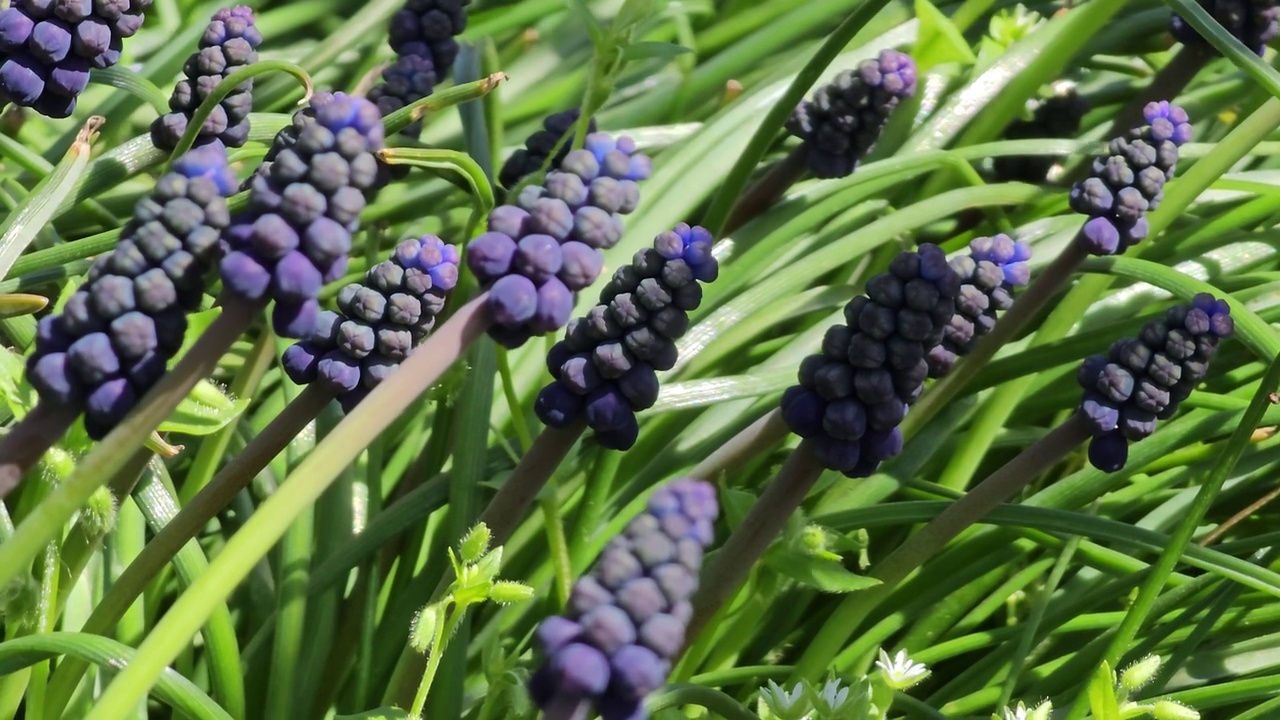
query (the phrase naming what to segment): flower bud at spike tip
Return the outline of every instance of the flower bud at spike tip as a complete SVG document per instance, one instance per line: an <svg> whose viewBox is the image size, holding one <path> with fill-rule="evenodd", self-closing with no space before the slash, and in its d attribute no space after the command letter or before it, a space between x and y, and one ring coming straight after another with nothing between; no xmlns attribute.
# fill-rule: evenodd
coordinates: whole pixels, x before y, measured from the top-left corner
<svg viewBox="0 0 1280 720"><path fill-rule="evenodd" d="M366 272L363 283L350 283L337 294L337 311L321 311L311 332L283 353L284 370L295 383L321 382L336 395L346 411L386 378L434 328L436 317L443 310L448 293L457 285L460 254L458 246L445 244L438 236L426 235L399 242L389 259L375 264ZM467 538L481 539L481 526L477 526Z"/></svg>
<svg viewBox="0 0 1280 720"><path fill-rule="evenodd" d="M105 69L116 65L120 58L124 39L133 36L142 25L144 14L151 6L151 0L132 0L128 2L90 2L86 0L56 8L56 17L49 16L51 2L47 0L14 0L0 14L0 100L31 108L47 117L66 118L75 110L77 98L87 85L91 69Z"/></svg>
<svg viewBox="0 0 1280 720"><path fill-rule="evenodd" d="M1194 297L1191 304L1172 307L1163 317L1147 321L1137 338L1124 338L1113 343L1106 355L1092 356L1084 361L1076 377L1084 393L1077 412L1090 426L1093 434L1088 453L1091 464L1105 472L1115 472L1123 467L1127 459L1127 444L1147 437L1155 430L1158 420L1170 417L1207 374L1209 362L1216 353L1220 341L1233 335L1234 327L1227 302L1202 292Z"/></svg>
<svg viewBox="0 0 1280 720"><path fill-rule="evenodd" d="M844 307L845 323L829 327L820 353L805 359L799 371L799 384L788 389L781 398L782 417L794 433L811 440L818 459L823 466L851 477L868 477L884 461L901 451L903 439L899 426L911 405L919 398L930 369L926 358L944 339L957 308L963 281L938 246L923 243L918 250L897 254L887 271L867 281L867 294L857 296ZM1014 250L1000 243L1002 256L1014 257ZM979 243L978 252L984 256L994 248Z"/></svg>
<svg viewBox="0 0 1280 720"><path fill-rule="evenodd" d="M1094 159L1089 177L1075 184L1070 192L1069 203L1072 210L1090 216L1075 239L1092 255L1117 255L1144 239L1149 231L1146 213L1157 208L1161 202L1165 183L1174 176L1181 146L1191 140L1191 129L1186 111L1162 101L1149 103L1144 109L1145 125L1111 141L1107 156Z"/></svg>
<svg viewBox="0 0 1280 720"><path fill-rule="evenodd" d="M176 161L171 172L161 177L151 195L136 204L133 218L123 227L116 250L95 260L86 281L66 303L62 314L45 317L38 325L34 350L27 362L27 377L42 401L74 406L85 411L85 428L92 439L100 439L114 428L162 375L167 363L180 348L186 328L185 314L199 309L205 277L215 264L220 247L217 239L230 220L225 197L235 191L235 179L227 165L225 148L216 143L191 150Z"/></svg>
<svg viewBox="0 0 1280 720"><path fill-rule="evenodd" d="M374 155L384 144L383 126L377 108L367 100L342 93L316 93L308 107L294 114L293 125L277 134L270 158L249 183L248 211L235 219L223 238L230 252L221 265L224 287L246 301L276 300L278 309L273 318L276 332L284 337L302 337L311 329L305 319L313 318L315 297L321 282L341 277L351 245L351 235L359 226L358 216L369 199L385 181L385 170Z"/></svg>
<svg viewBox="0 0 1280 720"><path fill-rule="evenodd" d="M587 136L584 148L567 153L557 169L548 173L541 186L529 185L510 204L497 207L489 214L487 231L466 246L467 264L489 293L488 306L493 321L488 334L507 348L519 347L532 337L556 331L567 324L577 291L593 283L604 264L600 251L616 244L622 237L622 215L635 210L639 181L648 178L652 168L648 157L635 151L635 143L626 137L614 138L602 132Z"/></svg>
<svg viewBox="0 0 1280 720"><path fill-rule="evenodd" d="M383 70L380 82L369 91L368 96L384 117L431 94L436 85L447 78L458 55L459 46L455 38L465 30L467 21L466 8L472 0L407 0L401 9L391 17L388 28L389 43L397 59ZM423 124L419 121L406 126L401 133L411 137L419 135Z"/></svg>
<svg viewBox="0 0 1280 720"><path fill-rule="evenodd" d="M1277 21L1280 16L1280 3L1276 0L1198 0L1198 4L1220 25L1260 57L1264 54L1265 47L1280 31ZM1209 48L1213 47L1182 16L1174 14L1171 19L1171 31L1176 39L1188 45L1194 44Z"/></svg>
<svg viewBox="0 0 1280 720"><path fill-rule="evenodd" d="M706 229L682 224L657 236L652 247L637 252L631 264L620 267L601 293L599 305L570 325L566 338L556 344L548 355L548 366L554 381L543 389L535 402L535 412L547 426L564 427L582 416L595 431L597 440L606 447L618 450L630 449L639 434L634 414L655 404L659 389L656 372L671 369L677 358L675 342L689 327L688 312L697 308L703 295L699 283L713 281L718 275L718 264L711 252L714 240Z"/></svg>
<svg viewBox="0 0 1280 720"><path fill-rule="evenodd" d="M183 67L184 79L180 80L169 99L171 112L156 119L151 126L152 141L160 149L171 150L178 144L196 110L223 79L257 61L257 48L263 39L255 24L254 14L248 6L240 5L217 10L199 42L199 50L188 58ZM241 147L248 139L253 82L249 80L238 86L222 99L200 129L196 141L197 145L217 140L229 147Z"/></svg>
<svg viewBox="0 0 1280 720"><path fill-rule="evenodd" d="M998 314L1012 307L1014 290L1029 282L1031 249L1027 243L1014 241L1006 235L1001 234L991 238L978 238L970 243L970 253L966 256L958 256L950 261L951 267L963 280L956 302L956 311L946 327L942 342L931 349L926 356L930 377L941 377L947 374L958 359L971 351L979 338L994 329Z"/></svg>
<svg viewBox="0 0 1280 720"><path fill-rule="evenodd" d="M860 161L879 139L892 113L901 101L915 94L917 75L915 63L911 57L896 50L886 49L876 58L866 60L855 70L844 70L831 83L818 89L811 100L801 102L793 112L786 124L787 131L804 141L807 165L810 171L818 178L840 178L852 174Z"/></svg>
<svg viewBox="0 0 1280 720"><path fill-rule="evenodd" d="M552 160L550 167L556 168L568 153L572 145L572 134L580 115L579 108L573 108L562 112L553 114L546 117L543 122L543 129L535 132L526 139L524 148L517 150L504 164L499 175L499 181L505 188L512 189L527 175L539 171L548 157L559 147ZM597 129L594 117L588 120L588 133L595 133Z"/></svg>
<svg viewBox="0 0 1280 720"><path fill-rule="evenodd" d="M585 707L593 704L603 720L622 720L646 717L642 704L645 696L663 684L683 645L685 629L692 612L690 598L695 591L704 548L712 542L712 524L719 513L714 487L702 480L678 479L659 487L650 498L645 512L632 519L624 532L610 541L590 574L576 581L565 616L549 616L537 629L534 641L542 662L529 679L529 694L550 720L585 717Z"/></svg>

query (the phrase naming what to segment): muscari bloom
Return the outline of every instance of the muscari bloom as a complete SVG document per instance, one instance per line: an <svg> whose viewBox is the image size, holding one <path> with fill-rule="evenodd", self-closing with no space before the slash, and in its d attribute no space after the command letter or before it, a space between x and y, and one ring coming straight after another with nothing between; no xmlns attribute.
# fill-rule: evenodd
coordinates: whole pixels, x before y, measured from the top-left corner
<svg viewBox="0 0 1280 720"><path fill-rule="evenodd" d="M825 334L821 353L809 356L800 364L799 383L784 392L781 404L783 418L794 433L810 440L821 465L851 477L864 477L873 473L882 462L900 452L903 441L900 426L909 406L919 398L930 369L926 358L932 348L942 342L955 311L962 281L938 246L924 243L917 251L902 252L891 261L888 271L872 277L866 284L866 294L855 297L845 308L846 323L831 326Z"/></svg>
<svg viewBox="0 0 1280 720"><path fill-rule="evenodd" d="M383 115L387 115L431 94L436 84L448 77L460 49L455 38L465 30L467 19L465 8L471 0L408 0L400 11L392 16L389 27L389 43L398 58L382 72L382 82L370 90L367 97L376 104ZM415 137L421 131L421 122L414 122L401 132Z"/></svg>
<svg viewBox="0 0 1280 720"><path fill-rule="evenodd" d="M1147 237L1149 230L1146 213L1157 208L1162 198L1164 184L1174 175L1181 145L1191 140L1191 129L1186 111L1163 101L1149 103L1143 111L1147 124L1111 141L1108 156L1093 160L1090 177L1074 184L1069 199L1072 210L1090 216L1076 239L1091 255L1118 255Z"/></svg>
<svg viewBox="0 0 1280 720"><path fill-rule="evenodd" d="M382 261L367 271L363 283L350 283L340 291L337 299L338 311L321 311L315 328L307 338L287 349L282 358L285 371L295 383L304 384L319 381L336 394L344 409L348 411L392 372L432 330L449 292L455 287L458 279L459 252L457 246L445 244L438 236L427 235L400 242L389 260Z"/></svg>
<svg viewBox="0 0 1280 720"><path fill-rule="evenodd" d="M713 238L706 229L682 224L657 236L652 247L637 252L631 264L620 267L601 293L599 305L569 324L565 339L557 343L549 353L547 363L554 380L541 391L534 405L538 418L551 427L565 427L583 417L603 446L617 450L628 450L638 438L636 412L651 407L657 399L659 384L656 372L672 369L678 356L675 342L689 327L688 312L698 307L702 298L701 282L711 282L718 276L718 264L712 254Z"/></svg>
<svg viewBox="0 0 1280 720"><path fill-rule="evenodd" d="M653 492L646 511L632 520L622 535L612 538L590 573L574 583L565 615L549 617L538 626L534 639L543 661L529 680L530 694L549 720L584 718L591 704L604 720L642 720L648 716L642 704L644 697L664 684L673 662L683 646L685 630L692 613L690 598L696 589L704 548L713 541L713 522L719 513L714 488L702 480L678 479Z"/></svg>
<svg viewBox="0 0 1280 720"><path fill-rule="evenodd" d="M219 266L225 289L247 303L274 300L273 325L278 335L294 338L309 337L318 320L319 306L316 297L323 283L343 277L354 231L359 227L359 216L369 198L385 181L384 169L374 154L383 146L384 132L380 114L370 101L340 93L316 93L309 107L293 115L293 125L277 135L274 155L250 181L249 210L234 221L224 234L227 253Z"/></svg>
<svg viewBox="0 0 1280 720"><path fill-rule="evenodd" d="M550 164L551 168L558 167L570 150L572 143L571 134L580 115L578 107L547 116L543 122L543 129L534 132L526 140L524 148L516 150L504 164L499 175L499 180L503 187L510 189L515 187L525 176L539 171L548 158L555 154ZM595 133L597 129L594 117L588 120L588 133Z"/></svg>
<svg viewBox="0 0 1280 720"><path fill-rule="evenodd" d="M849 176L855 170L859 162L879 139L893 111L902 100L912 97L916 88L917 72L913 58L896 50L886 49L875 59L866 60L855 70L843 71L829 84L818 89L811 100L801 102L793 112L786 124L787 131L804 141L807 165L815 177L834 178Z"/></svg>
<svg viewBox="0 0 1280 720"><path fill-rule="evenodd" d="M1029 263L1031 248L1026 242L1014 242L1008 235L1000 234L990 238L984 237L971 241L969 254L955 257L950 262L951 268L963 279L956 302L956 311L946 328L942 342L931 349L926 357L929 367L929 376L937 378L946 375L957 360L971 351L979 338L994 329L998 315L1012 307L1014 288L1028 284L1030 273Z"/></svg>
<svg viewBox="0 0 1280 720"><path fill-rule="evenodd" d="M170 112L156 119L151 126L152 141L158 148L170 150L177 145L195 111L225 78L257 61L257 48L262 41L252 10L245 5L216 10L199 43L199 50L188 58L183 68L185 78L177 84L170 98ZM249 113L252 107L252 79L238 86L218 103L197 134L197 145L217 140L229 147L239 147L247 141L249 132Z"/></svg>
<svg viewBox="0 0 1280 720"><path fill-rule="evenodd" d="M1276 0L1199 0L1199 4L1226 30L1259 56L1263 55L1265 45L1275 38L1280 28L1277 23L1280 13L1280 2ZM1174 36L1184 44L1210 45L1181 15L1174 14L1171 19L1171 29Z"/></svg>
<svg viewBox="0 0 1280 720"><path fill-rule="evenodd" d="M1234 326L1227 303L1209 294L1197 294L1191 304L1172 307L1164 317L1147 321L1137 338L1124 338L1113 343L1107 354L1088 357L1078 371L1077 380L1084 391L1078 412L1088 423L1093 434L1088 453L1091 464L1105 472L1114 472L1122 468L1127 460L1129 442L1146 438L1154 432L1158 420L1173 416L1179 405L1207 375L1209 362L1217 351L1220 340L1232 336Z"/></svg>
<svg viewBox="0 0 1280 720"><path fill-rule="evenodd" d="M577 291L592 285L604 266L600 251L614 246L623 236L622 216L635 210L639 197L638 181L648 178L651 171L650 161L627 136L616 139L602 132L587 136L584 148L568 153L556 170L548 173L542 185L527 185L513 204L501 205L490 212L487 232L472 240L466 247L466 263L489 294L488 307L492 321L488 334L506 347L519 347L531 337L560 329L568 322Z"/></svg>
<svg viewBox="0 0 1280 720"><path fill-rule="evenodd" d="M133 36L142 25L145 11L151 6L153 0L13 0L10 6L0 13L0 98L21 106L30 107L48 117L65 118L74 111L77 97L87 86L90 68L106 69L120 60L123 39Z"/></svg>
<svg viewBox="0 0 1280 720"><path fill-rule="evenodd" d="M91 438L100 439L116 426L160 377L182 344L187 325L186 314L199 308L203 297L204 278L218 257L221 233L231 220L225 198L234 192L235 182L222 147L211 145L188 152L174 163L172 171L160 178L150 196L139 201L114 250L95 261L84 284L67 301L60 315L48 315L39 322L34 352L28 360L28 378L42 400L84 409L85 426Z"/></svg>
<svg viewBox="0 0 1280 720"><path fill-rule="evenodd" d="M1030 120L1017 120L1011 123L1004 133L1005 138L1012 140L1027 140L1047 138L1073 138L1078 134L1083 116L1089 109L1089 102L1078 93L1074 83L1055 83L1056 94L1036 103ZM1057 159L1051 156L1037 155L1033 156L1001 156L993 159L993 169L996 177L1002 181L1018 181L1032 183L1044 183Z"/></svg>

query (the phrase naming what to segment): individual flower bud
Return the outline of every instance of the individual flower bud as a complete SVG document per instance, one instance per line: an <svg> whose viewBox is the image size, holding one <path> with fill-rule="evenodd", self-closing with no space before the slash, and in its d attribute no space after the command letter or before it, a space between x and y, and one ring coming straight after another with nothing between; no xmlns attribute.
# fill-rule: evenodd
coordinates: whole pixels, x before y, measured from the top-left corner
<svg viewBox="0 0 1280 720"><path fill-rule="evenodd" d="M255 24L254 14L248 6L238 5L216 11L199 42L198 51L187 59L183 67L184 79L179 82L170 99L170 113L158 117L151 125L152 142L163 150L172 150L185 132L195 112L217 85L227 77L257 61L257 49L263 39ZM249 113L252 107L252 80L248 80L234 88L217 106L198 131L196 145L218 140L228 147L239 147L247 141L249 129Z"/></svg>
<svg viewBox="0 0 1280 720"><path fill-rule="evenodd" d="M1077 381L1084 390L1078 412L1093 434L1088 453L1091 464L1105 472L1115 472L1123 467L1127 459L1127 443L1148 437L1155 430L1158 419L1172 416L1180 403L1205 376L1209 362L1216 353L1219 342L1233 334L1234 326L1227 302L1206 293L1195 295L1190 305L1174 306L1164 316L1147 322L1136 339L1122 339L1113 343L1107 355L1091 357L1085 360L1077 374ZM1151 358L1146 366L1136 362L1134 358Z"/></svg>
<svg viewBox="0 0 1280 720"><path fill-rule="evenodd" d="M1191 140L1191 129L1186 111L1162 101L1149 103L1144 110L1145 125L1111 141L1107 156L1093 160L1090 177L1074 184L1068 200L1073 211L1090 216L1075 239L1092 255L1113 255L1122 253L1148 235L1147 211L1156 209L1162 199L1163 185L1174 176L1179 153L1178 148Z"/></svg>
<svg viewBox="0 0 1280 720"><path fill-rule="evenodd" d="M789 132L803 141L809 170L818 178L838 178L852 174L860 161L878 140L893 111L901 101L915 94L917 76L916 65L910 56L888 48L875 59L866 60L855 70L843 71L829 84L818 89L811 100L803 101L793 112L785 125Z"/></svg>
<svg viewBox="0 0 1280 720"><path fill-rule="evenodd" d="M562 428L583 416L603 446L618 450L630 449L638 435L635 413L652 406L658 396L657 370L669 370L675 363L676 348L670 337L679 335L688 325L687 311L697 307L680 308L673 304L674 284L686 285L712 281L718 276L718 264L711 251L714 240L706 229L681 223L673 230L658 234L652 247L638 253L629 273L621 269L601 295L601 301L582 322L602 329L597 338L573 349L568 338L554 345L547 362L554 381L544 388L535 402L535 412L546 425ZM635 266L644 266L649 276L640 281Z"/></svg>
<svg viewBox="0 0 1280 720"><path fill-rule="evenodd" d="M86 283L66 302L61 315L48 316L38 326L36 348L28 360L28 378L43 401L72 406L85 412L85 428L92 439L100 439L114 428L158 379L181 346L186 328L185 313L199 309L204 281L220 250L216 242L190 242L191 238L218 237L230 222L225 196L234 192L235 184L222 145L210 145L187 152L173 164L173 170L159 179L151 195L136 204L134 217L123 227L117 249L96 262ZM176 237L163 223L167 222L186 237Z"/></svg>
<svg viewBox="0 0 1280 720"><path fill-rule="evenodd" d="M504 164L499 175L499 181L506 189L514 188L525 176L539 171L550 156L550 167L555 168L562 162L572 147L572 132L581 114L577 107L572 109L550 115L543 120L542 129L535 132L526 139L524 148L517 150ZM588 122L588 134L597 132L595 120L591 118ZM616 208L609 212L617 212Z"/></svg>
<svg viewBox="0 0 1280 720"><path fill-rule="evenodd" d="M690 597L696 588L702 549L712 541L712 524L719 513L714 488L703 480L679 479L659 487L650 498L645 512L633 519L623 534L613 539L591 573L575 582L566 616L551 616L540 624L534 636L542 662L529 681L530 696L549 717L584 716L591 705L604 718L642 717L642 699L662 685L684 643Z"/></svg>
<svg viewBox="0 0 1280 720"><path fill-rule="evenodd" d="M1119 676L1119 684L1126 690L1132 692L1140 689L1149 683L1158 671L1162 663L1161 658L1156 655L1148 655L1122 670Z"/></svg>

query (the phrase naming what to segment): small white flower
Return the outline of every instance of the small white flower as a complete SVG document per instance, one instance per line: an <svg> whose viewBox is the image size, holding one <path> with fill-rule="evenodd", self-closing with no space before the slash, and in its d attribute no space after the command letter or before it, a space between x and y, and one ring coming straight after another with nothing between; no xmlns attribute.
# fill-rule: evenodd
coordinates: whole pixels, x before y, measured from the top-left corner
<svg viewBox="0 0 1280 720"><path fill-rule="evenodd" d="M760 688L760 699L769 711L768 715L779 720L799 720L804 717L810 708L810 704L805 696L805 686L801 683L797 683L793 689L789 692L772 680L768 680L767 687Z"/></svg>
<svg viewBox="0 0 1280 720"><path fill-rule="evenodd" d="M1003 720L1048 720L1052 707L1050 701L1046 700L1029 710L1021 700L1015 707L1006 707L1003 712Z"/></svg>
<svg viewBox="0 0 1280 720"><path fill-rule="evenodd" d="M850 692L850 687L842 687L838 679L832 678L827 681L818 695L818 699L824 706L816 709L828 715L837 711L847 702Z"/></svg>
<svg viewBox="0 0 1280 720"><path fill-rule="evenodd" d="M882 648L879 652L879 658L875 663L885 675L887 684L897 690L904 690L920 682L929 676L930 672L924 664L914 662L907 654L906 650L899 650L897 654L891 658Z"/></svg>

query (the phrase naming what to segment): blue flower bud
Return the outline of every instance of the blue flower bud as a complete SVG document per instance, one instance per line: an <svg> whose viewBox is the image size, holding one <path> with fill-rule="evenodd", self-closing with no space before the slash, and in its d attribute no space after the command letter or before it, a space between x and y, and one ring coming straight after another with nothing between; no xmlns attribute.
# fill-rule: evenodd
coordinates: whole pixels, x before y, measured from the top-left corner
<svg viewBox="0 0 1280 720"><path fill-rule="evenodd" d="M1200 6L1206 10L1215 21L1259 56L1263 55L1265 47L1280 31L1277 21L1280 16L1280 4L1275 0L1199 0ZM1188 45L1195 44L1215 52L1211 45L1181 15L1173 14L1171 20L1171 30L1176 39Z"/></svg>

